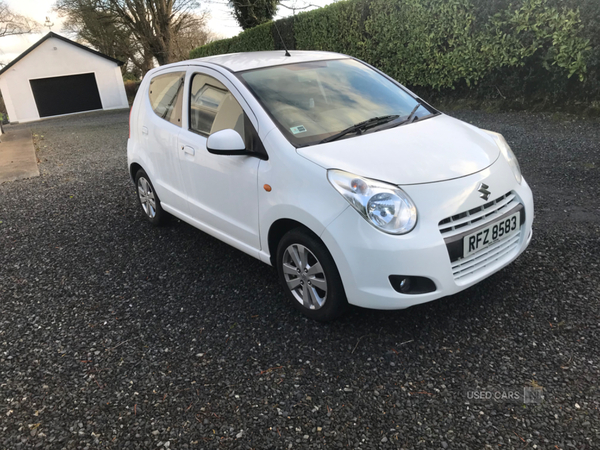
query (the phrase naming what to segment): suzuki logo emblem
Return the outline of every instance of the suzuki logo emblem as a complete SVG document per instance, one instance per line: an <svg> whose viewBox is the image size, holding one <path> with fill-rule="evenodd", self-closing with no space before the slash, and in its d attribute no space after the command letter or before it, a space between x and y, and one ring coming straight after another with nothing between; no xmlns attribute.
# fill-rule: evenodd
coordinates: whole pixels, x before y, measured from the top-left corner
<svg viewBox="0 0 600 450"><path fill-rule="evenodd" d="M490 187L484 183L480 183L478 190L481 194L480 198L481 198L487 201L491 193L488 189Z"/></svg>

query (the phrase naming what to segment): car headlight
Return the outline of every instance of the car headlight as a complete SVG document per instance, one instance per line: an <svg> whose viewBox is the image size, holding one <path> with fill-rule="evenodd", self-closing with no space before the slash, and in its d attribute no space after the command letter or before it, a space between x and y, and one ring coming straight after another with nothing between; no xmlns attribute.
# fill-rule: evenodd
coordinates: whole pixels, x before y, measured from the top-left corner
<svg viewBox="0 0 600 450"><path fill-rule="evenodd" d="M501 152L511 168L518 183L521 184L522 176L518 160L503 136L501 134L486 130L483 130L494 138Z"/></svg>
<svg viewBox="0 0 600 450"><path fill-rule="evenodd" d="M327 175L330 183L370 224L384 232L397 235L408 233L414 228L417 222L417 209L413 202L404 191L394 185L362 177L339 170L328 170Z"/></svg>

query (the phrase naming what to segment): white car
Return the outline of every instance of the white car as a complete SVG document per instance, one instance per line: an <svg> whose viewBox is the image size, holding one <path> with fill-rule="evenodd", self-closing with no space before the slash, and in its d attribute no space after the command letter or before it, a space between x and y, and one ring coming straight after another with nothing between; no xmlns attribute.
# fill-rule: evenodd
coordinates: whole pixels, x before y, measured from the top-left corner
<svg viewBox="0 0 600 450"><path fill-rule="evenodd" d="M276 267L288 298L301 312L314 319L324 321L340 316L349 304L376 309L400 309L452 295L475 284L511 263L525 250L531 240L534 211L531 190L521 174L517 159L502 136L444 115L384 73L350 56L326 52L292 51L289 57L282 50L214 56L167 65L150 71L142 82L131 111L127 161L146 217L152 224L160 224L170 214L254 257Z"/></svg>

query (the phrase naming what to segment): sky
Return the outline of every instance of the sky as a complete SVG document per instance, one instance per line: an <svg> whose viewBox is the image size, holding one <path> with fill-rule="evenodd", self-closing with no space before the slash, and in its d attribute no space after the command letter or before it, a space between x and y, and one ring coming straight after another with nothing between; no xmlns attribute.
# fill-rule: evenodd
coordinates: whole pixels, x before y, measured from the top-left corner
<svg viewBox="0 0 600 450"><path fill-rule="evenodd" d="M200 0L200 11L208 11L211 16L208 23L210 29L221 37L231 37L237 35L241 29L231 15L230 9L227 5L227 0ZM56 0L5 0L13 11L28 16L43 25L47 16L53 24L51 31L62 35L61 18L51 9ZM4 37L0 38L0 63L7 64L46 34L50 30L44 26L41 33L19 36ZM308 10L332 3L337 0L286 0L284 4L299 7L309 6ZM280 18L294 14L291 10L279 6L276 18Z"/></svg>

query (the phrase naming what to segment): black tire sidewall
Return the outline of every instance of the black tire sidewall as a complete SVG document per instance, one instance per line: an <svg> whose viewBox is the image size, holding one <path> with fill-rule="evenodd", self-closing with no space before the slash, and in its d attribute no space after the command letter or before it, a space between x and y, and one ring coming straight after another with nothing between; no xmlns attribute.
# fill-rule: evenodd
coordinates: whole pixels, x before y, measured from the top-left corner
<svg viewBox="0 0 600 450"><path fill-rule="evenodd" d="M142 212L147 220L152 224L157 226L165 223L166 218L166 214L162 208L160 200L157 193L149 177L146 172L141 168L136 174L135 178L135 182L136 194ZM145 178L150 185L152 189L155 199L155 209L156 213L153 218L149 217L147 213L144 211L139 194L139 190L138 183L140 178Z"/></svg>
<svg viewBox="0 0 600 450"><path fill-rule="evenodd" d="M338 270L333 258L323 243L312 233L301 228L297 228L290 231L281 239L278 246L276 262L278 275L286 296L295 308L311 319L323 322L331 321L341 316L346 312L348 305L342 281ZM317 310L311 310L306 308L298 302L286 284L283 269L283 256L286 249L293 244L299 244L308 248L320 262L326 277L328 290L325 305Z"/></svg>

